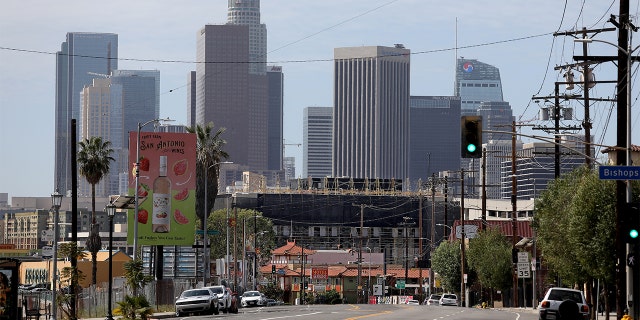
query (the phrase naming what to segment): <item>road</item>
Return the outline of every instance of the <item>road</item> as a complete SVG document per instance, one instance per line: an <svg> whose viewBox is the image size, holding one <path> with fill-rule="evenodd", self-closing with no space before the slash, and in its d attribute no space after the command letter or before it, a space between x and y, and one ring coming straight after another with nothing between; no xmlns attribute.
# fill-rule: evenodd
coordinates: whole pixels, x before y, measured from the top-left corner
<svg viewBox="0 0 640 320"><path fill-rule="evenodd" d="M448 307L417 305L310 305L308 306L281 306L258 308L241 308L238 314L226 314L186 317L180 319L217 319L222 318L260 320L279 320L283 319L308 320L350 320L365 319L370 320L383 319L394 319L457 320L537 320L537 314L534 310L510 309L503 310Z"/></svg>

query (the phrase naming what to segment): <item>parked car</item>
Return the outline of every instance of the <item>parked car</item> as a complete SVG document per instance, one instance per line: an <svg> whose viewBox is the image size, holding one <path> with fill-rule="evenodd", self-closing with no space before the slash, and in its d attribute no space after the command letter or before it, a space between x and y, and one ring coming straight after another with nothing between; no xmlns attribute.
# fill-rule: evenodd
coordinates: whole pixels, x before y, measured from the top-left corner
<svg viewBox="0 0 640 320"><path fill-rule="evenodd" d="M229 289L222 285L217 285L215 286L205 287L210 290L216 294L218 298L219 308L223 313L227 313L231 309L232 299L232 294Z"/></svg>
<svg viewBox="0 0 640 320"><path fill-rule="evenodd" d="M406 304L411 305L420 305L419 301L414 299L410 300L407 300Z"/></svg>
<svg viewBox="0 0 640 320"><path fill-rule="evenodd" d="M209 289L203 288L198 289L191 289L183 291L180 296L176 298L175 307L175 314L179 317L186 314L196 313L203 314L207 313L210 314L219 314L219 303L217 294Z"/></svg>
<svg viewBox="0 0 640 320"><path fill-rule="evenodd" d="M266 299L263 294L262 294L258 291L246 291L241 297L241 306L244 307L261 306L265 306L266 304Z"/></svg>
<svg viewBox="0 0 640 320"><path fill-rule="evenodd" d="M446 305L453 306L458 306L458 302L457 297L455 294L452 294L448 293L450 294L443 294L440 299L438 303L442 306L448 306Z"/></svg>
<svg viewBox="0 0 640 320"><path fill-rule="evenodd" d="M582 291L565 288L554 287L549 289L548 289L539 306L539 320L555 319L566 318L577 316L576 315L582 319L589 319L589 308L582 292Z"/></svg>
<svg viewBox="0 0 640 320"><path fill-rule="evenodd" d="M441 295L436 294L432 294L425 300L424 304L427 305L439 305L439 301L441 297Z"/></svg>

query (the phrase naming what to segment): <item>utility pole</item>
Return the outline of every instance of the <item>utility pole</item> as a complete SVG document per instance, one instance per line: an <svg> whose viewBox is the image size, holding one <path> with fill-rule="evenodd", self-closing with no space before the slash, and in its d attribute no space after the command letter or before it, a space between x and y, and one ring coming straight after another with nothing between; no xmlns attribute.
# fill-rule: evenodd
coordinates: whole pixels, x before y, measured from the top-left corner
<svg viewBox="0 0 640 320"><path fill-rule="evenodd" d="M511 155L511 176L512 192L511 196L512 212L512 250L516 250L517 238L518 234L517 221L517 188L516 165L516 124L514 120L512 123ZM518 278L516 272L512 272L513 284L513 296L512 307L518 307ZM559 148L557 144L555 148Z"/></svg>
<svg viewBox="0 0 640 320"><path fill-rule="evenodd" d="M461 295L460 299L462 307L465 307L466 297L466 292L465 269L465 233L465 213L464 198L465 200L464 183L465 178L464 173L464 168L461 168L461 203L460 210L461 232L461 291Z"/></svg>
<svg viewBox="0 0 640 320"><path fill-rule="evenodd" d="M483 147L482 154L482 161L481 165L482 175L482 190L481 207L482 205L481 212L481 231L485 231L487 222L486 217L486 202L487 198L486 193L486 170L487 152L486 147Z"/></svg>
<svg viewBox="0 0 640 320"><path fill-rule="evenodd" d="M357 286L357 303L361 303L362 283L362 259L363 237L363 223L364 211L365 205L360 203L360 225L359 240L358 259L358 263Z"/></svg>
<svg viewBox="0 0 640 320"><path fill-rule="evenodd" d="M633 289L634 285L629 285L633 280L631 269L625 267L626 263L626 254L629 253L629 247L624 242L622 238L622 229L621 222L628 220L624 215L632 214L625 211L627 200L627 187L624 180L616 180L616 215L617 219L616 224L616 249L618 260L618 270L616 279L617 289L617 294L622 295L622 292L626 292L626 297L617 297L619 310L623 310L625 301L631 315L637 319L636 312L638 308L633 303ZM627 148L627 129L625 125L627 122L627 108L631 107L627 102L628 87L626 83L631 83L631 79L627 79L631 66L629 62L629 56L633 52L624 52L618 49L618 69L617 124L617 140L616 159L617 165L630 165L626 162ZM618 46L621 48L629 48L629 0L620 0L618 36ZM625 271L627 275L625 284Z"/></svg>

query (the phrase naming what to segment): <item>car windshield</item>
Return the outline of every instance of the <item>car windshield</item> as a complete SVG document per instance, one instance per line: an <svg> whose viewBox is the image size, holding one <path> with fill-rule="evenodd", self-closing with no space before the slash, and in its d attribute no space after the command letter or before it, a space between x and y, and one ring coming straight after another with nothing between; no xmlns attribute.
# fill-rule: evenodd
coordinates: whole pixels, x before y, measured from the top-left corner
<svg viewBox="0 0 640 320"><path fill-rule="evenodd" d="M248 297L256 296L260 296L260 293L256 292L245 292L243 295L243 296Z"/></svg>
<svg viewBox="0 0 640 320"><path fill-rule="evenodd" d="M442 297L439 295L431 295L430 299L434 300L438 300Z"/></svg>
<svg viewBox="0 0 640 320"><path fill-rule="evenodd" d="M218 294L222 294L223 292L223 291L222 287L213 287L209 288L212 292Z"/></svg>
<svg viewBox="0 0 640 320"><path fill-rule="evenodd" d="M182 293L182 297L203 296L201 295L210 295L210 292L207 290L202 289L204 290L194 290L186 291Z"/></svg>
<svg viewBox="0 0 640 320"><path fill-rule="evenodd" d="M448 299L454 299L455 301L456 297L455 295L446 295L446 293L443 297L443 298Z"/></svg>

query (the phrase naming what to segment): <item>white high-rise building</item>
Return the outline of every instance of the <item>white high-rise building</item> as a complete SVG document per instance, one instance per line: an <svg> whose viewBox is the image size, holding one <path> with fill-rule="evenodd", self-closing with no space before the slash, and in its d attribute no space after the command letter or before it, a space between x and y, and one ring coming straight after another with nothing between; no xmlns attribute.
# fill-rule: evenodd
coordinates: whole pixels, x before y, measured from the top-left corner
<svg viewBox="0 0 640 320"><path fill-rule="evenodd" d="M333 163L332 172L334 177L342 177L380 179L404 179L408 177L409 147L409 108L410 86L410 51L400 44L393 47L374 46L339 48L334 49L334 110Z"/></svg>

